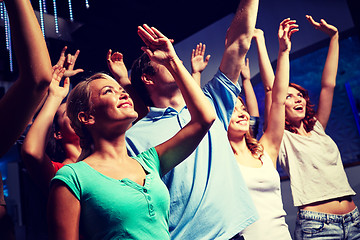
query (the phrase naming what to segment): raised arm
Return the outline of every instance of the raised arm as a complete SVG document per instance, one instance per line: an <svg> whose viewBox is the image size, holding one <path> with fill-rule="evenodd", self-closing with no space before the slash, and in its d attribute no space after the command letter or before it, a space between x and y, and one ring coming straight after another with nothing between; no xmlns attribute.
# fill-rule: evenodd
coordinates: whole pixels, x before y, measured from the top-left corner
<svg viewBox="0 0 360 240"><path fill-rule="evenodd" d="M295 20L291 20L288 18L281 22L278 33L279 43L279 50L277 62L277 66L272 93L272 102L268 122L268 126L260 140L263 145L265 150L271 158L275 167L278 154L283 135L285 124L285 104L289 83L290 66L289 59L289 53L291 49L291 37L293 33L298 31L297 25Z"/></svg>
<svg viewBox="0 0 360 240"><path fill-rule="evenodd" d="M274 77L274 72L270 61L266 47L264 33L261 29L255 29L253 39L255 40L257 47L259 66L260 74L262 82L264 87L265 93L265 99L264 120L264 124L263 128L265 131L267 127L267 123L271 106L272 98L272 91L275 75Z"/></svg>
<svg viewBox="0 0 360 240"><path fill-rule="evenodd" d="M334 90L336 83L336 78L338 66L339 54L339 36L337 28L329 24L323 19L320 20L320 23L313 20L312 16L306 15L307 20L313 25L315 29L322 31L330 37L330 42L327 56L325 64L322 75L321 84L321 89L318 108L316 113L316 117L325 129L326 128L331 111L334 92Z"/></svg>
<svg viewBox="0 0 360 240"><path fill-rule="evenodd" d="M226 36L225 45L225 49L222 60L221 59L220 69L233 83L237 83L240 76L241 66L245 64L245 58L246 54L250 47L252 37L256 22L259 0L241 0L238 7L233 20L227 32Z"/></svg>
<svg viewBox="0 0 360 240"><path fill-rule="evenodd" d="M191 62L192 76L194 79L199 85L200 87L201 83L201 74L203 70L207 67L209 60L211 56L209 55L207 55L204 59L205 54L206 46L205 44L200 43L198 44L197 44L196 48L192 50L191 58Z"/></svg>
<svg viewBox="0 0 360 240"><path fill-rule="evenodd" d="M127 91L134 102L134 106L135 110L138 114L137 122L139 120L148 114L148 107L146 106L137 92L131 84L131 82L128 76L128 72L124 62L123 59L123 54L118 52L112 53L112 50L110 49L107 54L107 64L110 71L113 76L122 87Z"/></svg>
<svg viewBox="0 0 360 240"><path fill-rule="evenodd" d="M259 114L258 105L255 93L253 87L251 83L250 74L249 59L247 58L245 63L246 64L242 66L241 72L242 86L245 94L246 106L250 115L250 116L259 117Z"/></svg>
<svg viewBox="0 0 360 240"><path fill-rule="evenodd" d="M48 193L49 184L55 173L54 167L49 157L45 152L48 140L48 134L53 122L54 117L57 110L66 96L69 90L69 78L65 78L63 87L60 86L60 82L66 68L56 66L55 69L52 82L49 88L49 93L44 105L29 130L24 141L21 152L24 163L32 179L40 186L44 193Z"/></svg>
<svg viewBox="0 0 360 240"><path fill-rule="evenodd" d="M19 77L0 101L0 113L2 117L0 119L0 157L11 147L30 121L34 114L38 106L46 93L52 77L51 63L46 44L37 20L29 0L6 0L5 3L9 15L13 46L18 64L19 70Z"/></svg>
<svg viewBox="0 0 360 240"><path fill-rule="evenodd" d="M143 47L142 50L150 57L151 61L164 65L173 76L183 96L189 110L191 117L191 121L180 131L172 138L164 143L155 147L160 159L160 162L163 174L168 172L193 152L204 136L212 124L216 117L214 110L198 85L186 69L177 55L169 39L156 29L146 25L138 28L138 33L146 45L148 47Z"/></svg>

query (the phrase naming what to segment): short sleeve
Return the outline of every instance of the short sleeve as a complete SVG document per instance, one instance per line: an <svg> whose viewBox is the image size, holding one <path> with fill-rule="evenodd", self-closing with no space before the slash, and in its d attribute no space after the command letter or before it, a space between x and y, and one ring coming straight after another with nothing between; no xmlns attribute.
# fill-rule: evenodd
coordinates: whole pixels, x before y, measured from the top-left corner
<svg viewBox="0 0 360 240"><path fill-rule="evenodd" d="M72 166L69 166L73 164L69 164L64 166L60 169L57 172L54 178L52 179L50 187L54 184L55 181L60 181L66 185L71 191L78 200L80 201L81 195L81 189L79 180L75 170Z"/></svg>
<svg viewBox="0 0 360 240"><path fill-rule="evenodd" d="M161 175L160 162L159 157L154 147L153 147L148 150L141 153L135 157L137 159L145 163L147 167Z"/></svg>

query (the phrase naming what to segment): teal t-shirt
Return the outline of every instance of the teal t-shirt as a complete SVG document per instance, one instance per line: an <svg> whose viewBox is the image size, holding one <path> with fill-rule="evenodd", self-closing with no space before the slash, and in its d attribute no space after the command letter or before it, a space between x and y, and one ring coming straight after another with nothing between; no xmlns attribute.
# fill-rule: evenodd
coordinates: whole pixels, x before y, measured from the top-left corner
<svg viewBox="0 0 360 240"><path fill-rule="evenodd" d="M167 189L160 177L160 164L156 149L152 148L133 158L140 163L147 173L144 186L138 184L127 178L120 180L114 179L106 176L97 171L84 162L80 162L66 165L58 171L52 182L60 180L67 185L74 195L80 202L81 206L80 227L80 233L87 239L170 239L168 228L169 202L169 194Z"/></svg>

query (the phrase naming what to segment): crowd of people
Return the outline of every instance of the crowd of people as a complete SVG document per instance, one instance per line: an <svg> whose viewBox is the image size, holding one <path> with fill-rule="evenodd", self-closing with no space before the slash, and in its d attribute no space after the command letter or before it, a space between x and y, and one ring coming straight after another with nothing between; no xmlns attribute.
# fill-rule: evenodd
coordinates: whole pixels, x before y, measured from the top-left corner
<svg viewBox="0 0 360 240"><path fill-rule="evenodd" d="M325 132L332 106L339 56L339 34L337 28L322 19L318 22L310 16L305 16L313 27L329 36L330 43L321 81L321 91L316 111L306 89L290 81L290 55L292 40L299 28L295 20L286 17L278 26L278 56L275 74L269 59L263 31L256 28L259 0L241 0L225 36L225 48L218 71L204 87L200 87L201 76L211 57L205 54L206 44L199 43L191 53L191 73L186 68L174 49L173 41L156 28L145 24L138 27L137 34L143 42L142 55L132 63L130 77L121 53L109 50L106 59L110 74L96 73L70 89L70 78L85 70L74 68L80 51L66 55L67 47L63 48L57 63L52 66L44 38L29 0L5 0L13 36L13 44L19 68L19 77L0 101L0 112L4 117L0 121L0 156L6 153L20 136L25 136L21 148L21 157L27 171L47 202L48 239L200 239L230 239L235 240L292 239L285 217L280 186L280 178L276 168L279 163L289 176L294 204L298 209L294 239L360 239L360 214L352 198L355 194L348 182L337 145ZM259 133L259 111L256 96L250 80L250 61L246 56L252 42L257 46L260 73L265 93L264 125ZM14 228L7 213L2 188L0 188L0 239L16 239Z"/></svg>

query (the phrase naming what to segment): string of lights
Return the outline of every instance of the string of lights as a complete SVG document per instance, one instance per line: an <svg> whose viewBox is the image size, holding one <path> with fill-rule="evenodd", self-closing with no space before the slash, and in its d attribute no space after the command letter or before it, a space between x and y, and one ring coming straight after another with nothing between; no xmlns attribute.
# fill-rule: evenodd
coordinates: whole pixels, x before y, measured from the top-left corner
<svg viewBox="0 0 360 240"><path fill-rule="evenodd" d="M11 39L10 27L8 15L6 9L4 2L0 2L0 19L4 21L5 31L6 44L6 48L8 51L9 55L10 71L13 72L13 59ZM40 25L44 38L46 37L45 32L44 14L47 14L47 7L46 0L39 0ZM57 0L52 0L54 13L54 21L55 31L58 36L59 34L59 24L58 19L57 4ZM72 1L68 0L69 16L70 21L74 21L73 11L72 6ZM85 0L85 6L87 9L90 7L89 2L88 0Z"/></svg>

